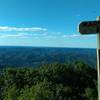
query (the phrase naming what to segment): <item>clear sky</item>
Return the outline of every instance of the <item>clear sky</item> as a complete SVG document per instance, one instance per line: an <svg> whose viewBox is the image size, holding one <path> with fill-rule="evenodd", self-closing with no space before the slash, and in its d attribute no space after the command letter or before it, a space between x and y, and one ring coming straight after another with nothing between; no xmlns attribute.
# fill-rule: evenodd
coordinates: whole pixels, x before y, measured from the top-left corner
<svg viewBox="0 0 100 100"><path fill-rule="evenodd" d="M95 20L98 15L99 17L100 13L100 0L0 0L0 45L12 45L17 46L15 45L26 46L40 46L59 47L72 47L91 48L96 48L96 35L80 35L80 34L77 30L77 28L78 24L82 21Z"/></svg>

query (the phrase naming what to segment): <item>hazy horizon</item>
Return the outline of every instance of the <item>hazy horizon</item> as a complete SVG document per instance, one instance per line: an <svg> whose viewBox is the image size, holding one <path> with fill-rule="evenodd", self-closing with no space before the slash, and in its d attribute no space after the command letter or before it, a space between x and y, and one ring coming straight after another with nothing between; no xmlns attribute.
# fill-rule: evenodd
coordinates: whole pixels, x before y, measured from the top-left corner
<svg viewBox="0 0 100 100"><path fill-rule="evenodd" d="M64 47L58 46L60 47L54 46L31 46L19 45L0 45L0 47L31 47L35 48L33 47L40 48L66 48L79 49L98 49L96 48L92 48L80 47L66 47L68 46Z"/></svg>

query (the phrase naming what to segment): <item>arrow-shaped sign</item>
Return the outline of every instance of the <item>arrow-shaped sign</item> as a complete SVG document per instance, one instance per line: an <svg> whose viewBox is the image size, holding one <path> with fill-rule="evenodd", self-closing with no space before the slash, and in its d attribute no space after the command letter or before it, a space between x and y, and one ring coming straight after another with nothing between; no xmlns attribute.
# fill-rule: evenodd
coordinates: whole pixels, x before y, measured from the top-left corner
<svg viewBox="0 0 100 100"><path fill-rule="evenodd" d="M85 22L81 22L79 25L79 32L82 34L90 34L99 33L100 31L100 21L83 21Z"/></svg>

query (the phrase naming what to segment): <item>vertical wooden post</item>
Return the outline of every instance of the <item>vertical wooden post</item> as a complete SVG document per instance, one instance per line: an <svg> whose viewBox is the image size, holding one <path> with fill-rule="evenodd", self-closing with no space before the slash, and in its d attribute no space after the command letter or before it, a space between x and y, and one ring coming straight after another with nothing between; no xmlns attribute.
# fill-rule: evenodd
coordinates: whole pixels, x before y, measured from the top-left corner
<svg viewBox="0 0 100 100"><path fill-rule="evenodd" d="M100 33L98 33L97 36L97 70L98 76L97 74L98 78L98 100L100 100ZM99 21L100 21L100 16L96 19Z"/></svg>

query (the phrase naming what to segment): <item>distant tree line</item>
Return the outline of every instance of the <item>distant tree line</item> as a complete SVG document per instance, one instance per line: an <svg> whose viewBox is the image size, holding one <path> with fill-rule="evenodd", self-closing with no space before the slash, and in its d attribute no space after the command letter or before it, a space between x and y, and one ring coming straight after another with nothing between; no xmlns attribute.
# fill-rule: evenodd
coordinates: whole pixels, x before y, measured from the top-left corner
<svg viewBox="0 0 100 100"><path fill-rule="evenodd" d="M94 49L87 49L71 48L55 48L43 47L45 48L41 47L36 47L38 48L34 47L11 47L7 46L9 47L0 47L0 68L3 67L7 66L10 67L36 67L41 65L42 64L48 63L48 64L56 62L65 63L70 63L77 60L82 61L88 64L92 67L96 68L96 50Z"/></svg>
<svg viewBox="0 0 100 100"><path fill-rule="evenodd" d="M76 62L69 64L54 63L50 64L45 64L37 68L7 68L3 69L2 73L0 76L0 100L97 100L97 74L96 70L86 64L82 62L76 61Z"/></svg>

